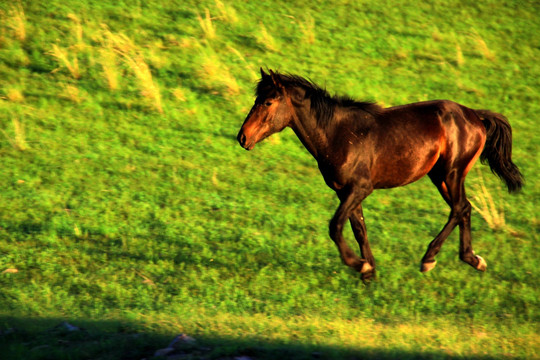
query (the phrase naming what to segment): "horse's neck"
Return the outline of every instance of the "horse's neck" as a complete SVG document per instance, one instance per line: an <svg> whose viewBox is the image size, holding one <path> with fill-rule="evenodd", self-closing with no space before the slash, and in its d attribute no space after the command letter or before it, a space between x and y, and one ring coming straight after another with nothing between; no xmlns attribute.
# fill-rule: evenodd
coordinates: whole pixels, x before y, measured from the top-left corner
<svg viewBox="0 0 540 360"><path fill-rule="evenodd" d="M312 155L315 159L319 159L320 156L326 156L329 140L325 130L321 128L313 114L308 110L303 111L297 108L296 111L296 115L291 126L291 127L301 142Z"/></svg>

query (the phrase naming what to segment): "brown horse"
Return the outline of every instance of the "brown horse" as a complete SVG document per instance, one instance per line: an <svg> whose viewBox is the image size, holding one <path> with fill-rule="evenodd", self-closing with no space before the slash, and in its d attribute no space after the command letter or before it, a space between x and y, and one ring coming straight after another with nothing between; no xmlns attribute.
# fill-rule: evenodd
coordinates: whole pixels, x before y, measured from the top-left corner
<svg viewBox="0 0 540 360"><path fill-rule="evenodd" d="M522 175L511 159L511 127L503 115L484 110L474 110L454 102L445 100L428 101L383 109L374 103L358 102L346 97L331 96L322 88L298 76L275 73L270 70L268 75L261 68L261 79L257 85L255 102L236 138L244 149L251 150L259 141L289 126L315 159L327 185L335 191L341 202L329 225L330 236L337 246L344 263L361 273L363 279L368 279L375 274L375 262L368 242L361 202L375 189L399 187L418 180L427 174L451 209L449 219L441 231L430 244L421 262L421 271L425 272L435 268L435 258L445 240L458 224L460 233L459 258L481 272L488 266L483 258L474 254L471 243L471 204L466 198L464 184L466 175L478 158L488 163L492 171L505 182L510 192L519 190L523 183ZM362 256L358 257L349 247L343 238L342 229L349 219Z"/></svg>

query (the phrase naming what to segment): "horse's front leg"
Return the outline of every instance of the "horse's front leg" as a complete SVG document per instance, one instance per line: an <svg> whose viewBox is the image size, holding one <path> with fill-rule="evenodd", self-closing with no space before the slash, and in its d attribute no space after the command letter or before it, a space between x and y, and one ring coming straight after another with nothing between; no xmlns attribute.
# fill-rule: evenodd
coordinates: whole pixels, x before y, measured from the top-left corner
<svg viewBox="0 0 540 360"><path fill-rule="evenodd" d="M368 280L375 276L375 261L371 251L367 236L367 232L363 215L362 207L360 204L357 209L355 209L350 217L350 221L352 230L359 245L361 253L362 258L366 261L363 266L361 271L363 280Z"/></svg>
<svg viewBox="0 0 540 360"><path fill-rule="evenodd" d="M329 231L331 239L334 241L340 253L341 258L346 265L353 268L361 273L368 272L372 267L366 260L362 259L351 250L344 238L342 233L344 224L353 214L355 209L360 205L362 200L367 196L367 192L352 189L343 190L338 193L341 202L334 216L330 222Z"/></svg>

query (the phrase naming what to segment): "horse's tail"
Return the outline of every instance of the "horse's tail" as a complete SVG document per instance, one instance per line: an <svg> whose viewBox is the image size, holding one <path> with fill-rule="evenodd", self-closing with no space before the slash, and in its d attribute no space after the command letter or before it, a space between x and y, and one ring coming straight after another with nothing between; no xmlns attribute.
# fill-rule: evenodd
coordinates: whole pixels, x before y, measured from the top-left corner
<svg viewBox="0 0 540 360"><path fill-rule="evenodd" d="M512 152L512 130L508 121L503 115L486 110L475 110L475 111L485 126L487 134L486 141L483 151L480 157L482 163L488 162L492 172L502 179L506 183L509 192L515 192L520 190L524 182L523 177L517 166L513 163L511 158Z"/></svg>

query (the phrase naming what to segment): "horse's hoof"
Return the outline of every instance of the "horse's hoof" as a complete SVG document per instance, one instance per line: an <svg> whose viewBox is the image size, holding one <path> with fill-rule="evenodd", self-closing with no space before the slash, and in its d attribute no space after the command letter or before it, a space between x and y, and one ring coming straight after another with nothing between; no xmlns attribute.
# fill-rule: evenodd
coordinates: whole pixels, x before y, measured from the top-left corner
<svg viewBox="0 0 540 360"><path fill-rule="evenodd" d="M477 255L475 255L479 262L478 263L476 267L477 270L480 271L486 271L487 267L487 263L486 262L481 256Z"/></svg>
<svg viewBox="0 0 540 360"><path fill-rule="evenodd" d="M433 269L436 265L437 261L436 260L429 262L425 262L421 263L421 266L420 271L423 272L427 272Z"/></svg>
<svg viewBox="0 0 540 360"><path fill-rule="evenodd" d="M369 262L365 261L362 266L362 267L360 271L361 274L365 274L373 271L374 269Z"/></svg>
<svg viewBox="0 0 540 360"><path fill-rule="evenodd" d="M373 268L371 268L371 270L366 272L362 272L361 275L362 281L366 284L370 282L371 280L375 279L375 269Z"/></svg>

